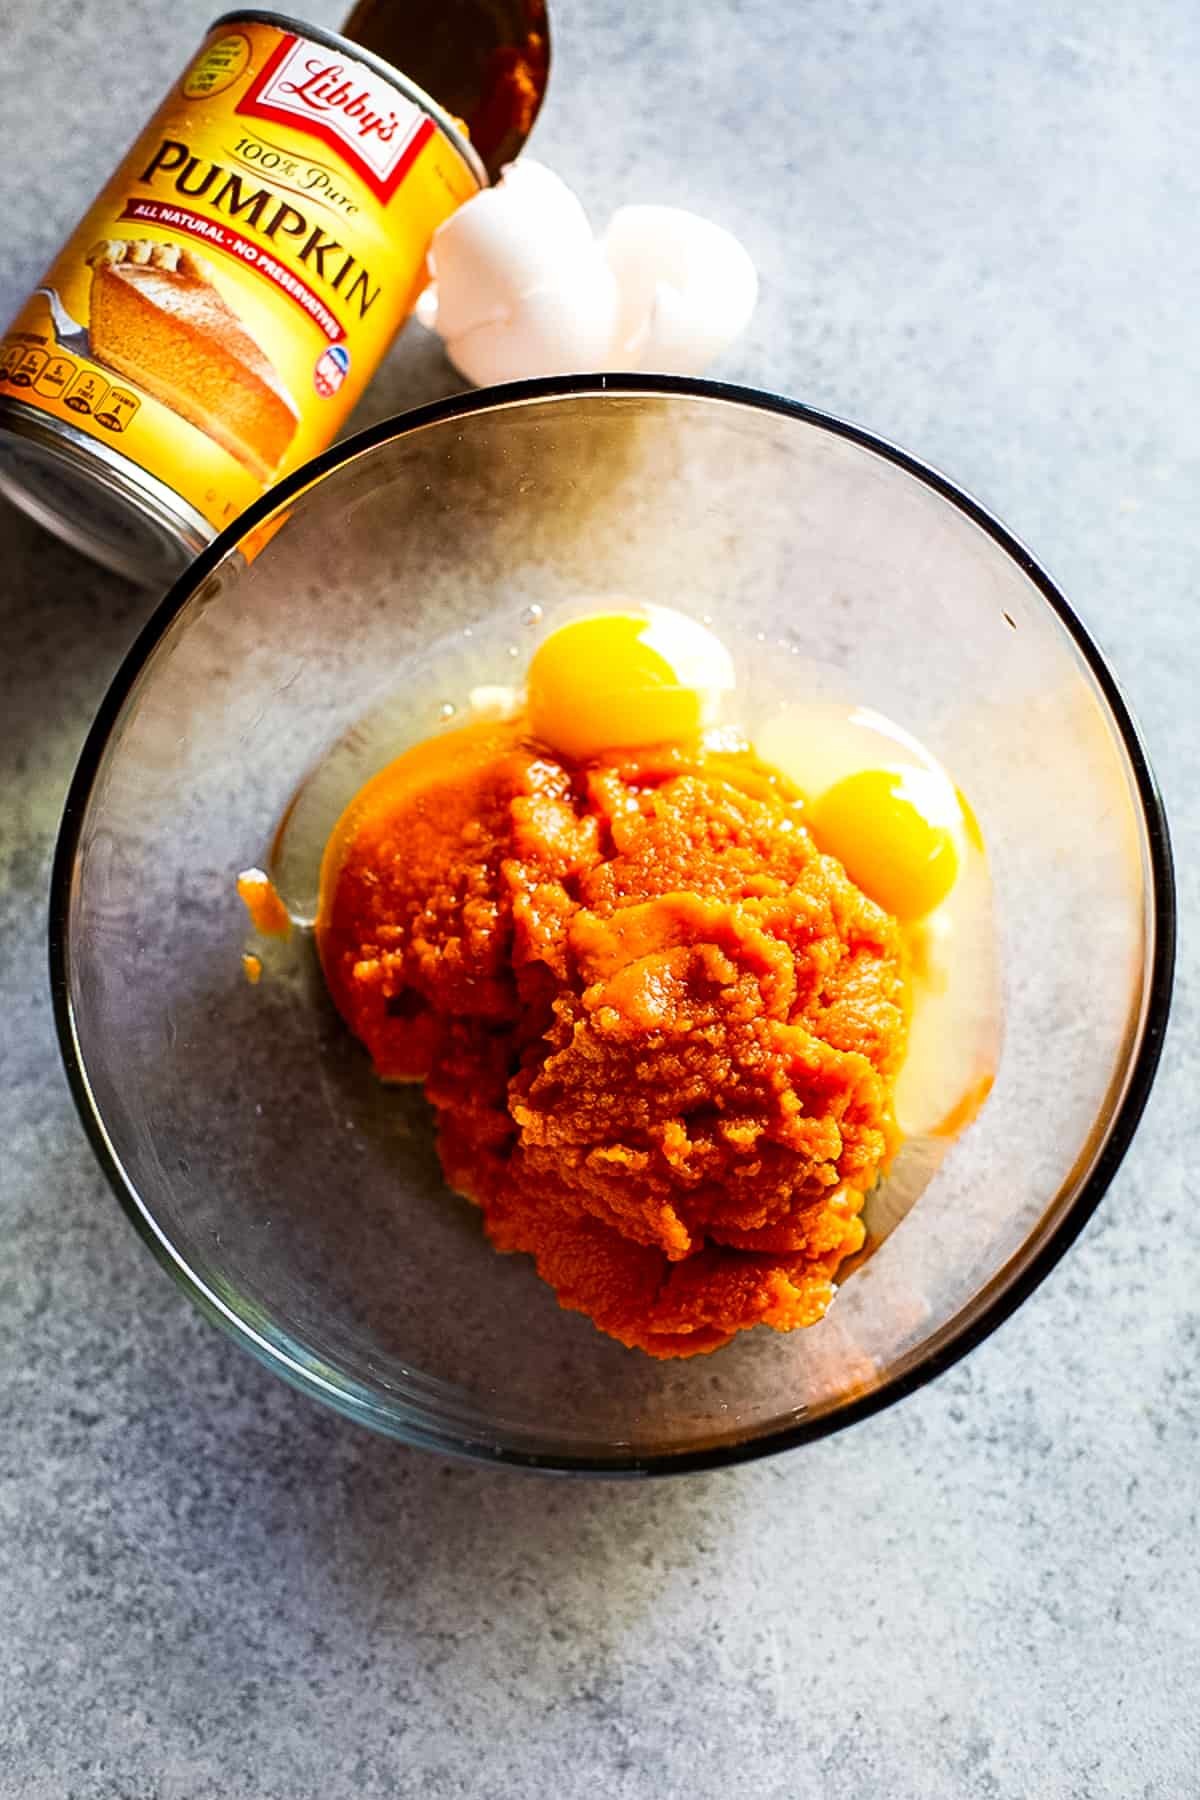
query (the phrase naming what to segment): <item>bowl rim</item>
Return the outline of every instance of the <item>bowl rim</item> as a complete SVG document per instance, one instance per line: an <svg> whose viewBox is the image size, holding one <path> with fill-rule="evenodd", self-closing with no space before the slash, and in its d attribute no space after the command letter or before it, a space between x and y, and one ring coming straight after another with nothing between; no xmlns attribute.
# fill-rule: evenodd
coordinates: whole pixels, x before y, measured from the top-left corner
<svg viewBox="0 0 1200 1800"><path fill-rule="evenodd" d="M562 1474L621 1476L680 1474L736 1465L819 1440L886 1409L957 1364L1014 1313L1054 1268L1096 1210L1129 1149L1155 1079L1170 1011L1176 947L1176 893L1170 837L1163 801L1138 727L1107 660L1056 583L1028 549L987 509L937 469L867 428L787 397L747 386L698 378L613 372L540 378L451 395L392 416L337 443L286 476L228 524L171 585L125 653L87 734L64 803L51 874L49 905L49 975L58 1043L75 1106L107 1181L140 1236L200 1311L291 1385L386 1436L472 1462ZM414 1417L411 1426L372 1413L261 1335L214 1294L174 1248L120 1164L95 1103L74 1031L70 994L70 898L84 817L109 740L135 682L166 631L222 560L271 515L350 460L426 426L544 400L651 395L727 402L799 421L872 452L920 481L983 530L1031 581L1074 643L1109 708L1139 803L1149 868L1151 952L1143 983L1144 1024L1125 1073L1124 1088L1093 1166L1061 1216L1027 1255L1035 1229L926 1349L917 1353L875 1389L815 1416L749 1437L676 1452L619 1453L607 1456L548 1453L431 1432Z"/></svg>

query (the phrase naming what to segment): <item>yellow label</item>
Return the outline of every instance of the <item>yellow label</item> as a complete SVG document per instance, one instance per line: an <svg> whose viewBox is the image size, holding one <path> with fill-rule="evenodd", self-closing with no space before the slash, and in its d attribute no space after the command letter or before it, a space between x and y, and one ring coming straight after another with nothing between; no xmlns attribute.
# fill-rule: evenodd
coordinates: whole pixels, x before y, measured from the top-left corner
<svg viewBox="0 0 1200 1800"><path fill-rule="evenodd" d="M216 528L228 522L271 483L327 446L358 399L424 284L426 254L435 229L481 185L466 155L423 109L351 52L249 19L215 29L0 341L0 395L9 394L103 443L165 484Z"/></svg>

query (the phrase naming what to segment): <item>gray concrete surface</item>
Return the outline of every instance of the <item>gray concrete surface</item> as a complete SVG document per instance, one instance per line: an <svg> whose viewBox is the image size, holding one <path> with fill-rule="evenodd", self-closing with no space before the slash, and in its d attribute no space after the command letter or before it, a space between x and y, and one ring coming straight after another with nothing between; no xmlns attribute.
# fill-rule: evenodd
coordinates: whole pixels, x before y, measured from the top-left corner
<svg viewBox="0 0 1200 1800"><path fill-rule="evenodd" d="M693 204L740 230L763 270L762 310L720 373L785 390L866 422L946 467L1040 551L1108 649L1144 722L1172 813L1181 882L1183 949L1174 1023L1162 1074L1133 1153L1082 1242L1018 1316L961 1367L888 1414L825 1444L740 1471L638 1487L551 1484L446 1465L371 1438L293 1396L195 1316L135 1240L93 1164L60 1075L44 981L44 890L63 791L89 717L148 603L7 510L0 516L0 767L0 1794L49 1800L329 1800L468 1795L904 1800L1191 1795L1199 1790L1200 1575L1195 1554L1200 1418L1200 1264L1186 1167L1196 1110L1200 774L1196 726L1200 293L1200 12L1187 0L1003 0L978 8L943 0L557 1L558 67L537 147L596 208L643 197ZM5 10L0 313L14 306L199 34L210 7L139 0L9 0ZM370 397L373 416L454 386L436 348L413 328Z"/></svg>

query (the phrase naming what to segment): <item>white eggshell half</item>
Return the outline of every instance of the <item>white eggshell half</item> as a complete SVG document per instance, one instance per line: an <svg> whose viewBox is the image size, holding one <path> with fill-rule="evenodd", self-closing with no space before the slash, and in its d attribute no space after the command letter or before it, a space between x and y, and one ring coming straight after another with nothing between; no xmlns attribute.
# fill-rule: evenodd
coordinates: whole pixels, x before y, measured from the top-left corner
<svg viewBox="0 0 1200 1800"><path fill-rule="evenodd" d="M503 318L525 292L553 284L567 263L594 254L594 237L578 197L558 176L540 164L524 159L506 169L497 187L487 189L462 205L436 232L429 258L437 289L436 328L447 342L490 322ZM427 301L421 312L422 323L429 323L430 305Z"/></svg>
<svg viewBox="0 0 1200 1800"><path fill-rule="evenodd" d="M616 278L621 300L614 351L617 366L679 374L697 374L747 327L759 295L757 272L749 254L731 233L692 212L664 206L641 205L622 208L614 214L603 240L604 252Z"/></svg>
<svg viewBox="0 0 1200 1800"><path fill-rule="evenodd" d="M590 256L577 258L559 271L555 280L516 299L504 316L494 318L459 336L446 338L446 352L459 372L477 386L554 374L589 371L609 367L618 307L615 279L598 251L594 248Z"/></svg>

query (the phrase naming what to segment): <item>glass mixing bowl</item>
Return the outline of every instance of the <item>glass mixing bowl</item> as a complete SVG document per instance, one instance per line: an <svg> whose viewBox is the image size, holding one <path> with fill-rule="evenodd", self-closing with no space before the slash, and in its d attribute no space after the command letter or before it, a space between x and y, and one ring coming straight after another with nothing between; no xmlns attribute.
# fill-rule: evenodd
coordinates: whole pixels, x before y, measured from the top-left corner
<svg viewBox="0 0 1200 1800"><path fill-rule="evenodd" d="M1051 581L1001 527L941 477L863 431L769 396L694 381L600 376L525 385L442 402L371 430L286 480L200 556L141 633L104 702L69 794L53 880L51 974L65 1061L91 1140L130 1218L177 1281L211 1318L304 1392L405 1441L484 1460L590 1472L659 1472L718 1464L801 1443L874 1411L952 1363L1025 1298L1083 1226L1119 1165L1151 1085L1169 1004L1175 916L1164 814L1135 728L1101 656ZM430 733L476 682L505 680L555 607L584 594L630 595L703 615L782 701L815 680L908 727L955 774L980 820L993 864L1004 994L1004 1039L993 1094L910 1213L842 1288L826 1321L785 1337L760 1328L713 1356L656 1364L559 1309L527 1258L499 1257L484 1240L476 1211L443 1188L420 1092L382 1087L326 1000L307 932L256 943L234 888L238 870L276 858L298 913L310 905L320 835L354 786L407 740ZM243 972L248 949L264 962L257 986Z"/></svg>

